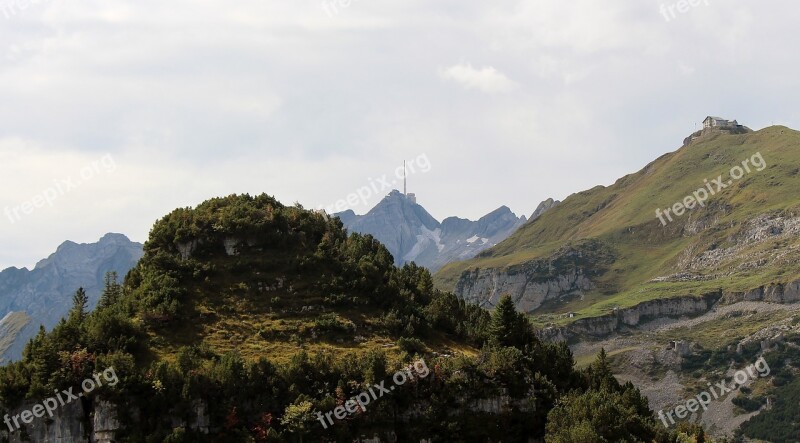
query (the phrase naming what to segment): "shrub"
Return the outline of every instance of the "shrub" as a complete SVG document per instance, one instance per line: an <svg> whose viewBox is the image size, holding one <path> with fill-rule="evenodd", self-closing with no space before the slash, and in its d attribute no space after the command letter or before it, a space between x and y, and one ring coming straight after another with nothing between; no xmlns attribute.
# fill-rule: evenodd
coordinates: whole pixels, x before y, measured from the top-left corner
<svg viewBox="0 0 800 443"><path fill-rule="evenodd" d="M183 427L173 429L172 433L166 437L163 441L163 443L183 443L188 442L186 435L186 431Z"/></svg>
<svg viewBox="0 0 800 443"><path fill-rule="evenodd" d="M427 349L426 345L420 340L416 338L411 338L401 337L397 342L398 347L402 350L410 354L424 354Z"/></svg>
<svg viewBox="0 0 800 443"><path fill-rule="evenodd" d="M744 395L740 395L732 399L732 403L736 406L748 412L752 412L757 410L761 408L762 403L757 399L752 399Z"/></svg>
<svg viewBox="0 0 800 443"><path fill-rule="evenodd" d="M319 332L328 332L337 333L352 332L355 326L351 323L346 323L340 320L337 314L329 313L322 315L315 320L315 329Z"/></svg>

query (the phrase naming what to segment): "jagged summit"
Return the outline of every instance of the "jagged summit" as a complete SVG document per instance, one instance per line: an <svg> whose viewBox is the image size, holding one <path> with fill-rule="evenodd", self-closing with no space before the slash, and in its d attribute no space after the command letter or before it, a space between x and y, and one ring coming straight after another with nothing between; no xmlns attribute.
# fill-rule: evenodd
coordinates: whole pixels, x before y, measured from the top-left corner
<svg viewBox="0 0 800 443"><path fill-rule="evenodd" d="M385 245L393 255L397 265L412 261L434 271L450 262L469 259L486 249L504 240L528 221L527 217L514 214L508 206L502 206L476 221L455 217L448 217L440 223L409 195L394 190L366 214L360 217L352 211L347 211L337 214L346 228L352 231L371 234ZM542 203L538 212L544 211L553 205Z"/></svg>

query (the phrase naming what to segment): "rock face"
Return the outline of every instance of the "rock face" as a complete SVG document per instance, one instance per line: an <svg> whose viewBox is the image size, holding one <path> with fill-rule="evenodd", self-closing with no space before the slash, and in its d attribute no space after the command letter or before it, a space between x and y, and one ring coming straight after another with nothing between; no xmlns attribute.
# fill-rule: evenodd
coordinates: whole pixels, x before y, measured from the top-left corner
<svg viewBox="0 0 800 443"><path fill-rule="evenodd" d="M13 422L14 432L9 432L7 425L3 426L0 436L10 443L38 442L58 443L89 442L88 431L85 426L87 419L82 402L72 402L58 408L52 417L34 418L30 424L24 424L19 417L16 422L24 427L18 430ZM14 417L24 411L31 411L35 404L27 400L19 408L9 411L9 416Z"/></svg>
<svg viewBox="0 0 800 443"><path fill-rule="evenodd" d="M0 337L0 342L9 343L5 349L0 348L3 360L11 360L19 358L25 344L38 331L40 324L50 329L63 317L67 314L72 302L72 296L79 287L83 287L89 297L89 308L94 308L101 294L105 272L114 271L122 278L136 264L143 254L141 244L132 242L122 234L107 234L96 243L90 244L77 244L69 241L62 244L54 254L38 263L33 270L10 268L0 272L0 316L6 316L10 313L23 313L32 319L13 336L7 330L5 336ZM0 331L5 330L0 321Z"/></svg>
<svg viewBox="0 0 800 443"><path fill-rule="evenodd" d="M51 418L45 412L43 417L34 417L30 423L26 424L21 421L21 417L17 418L17 423L22 426L18 429L13 422L13 417L21 415L23 411L32 411L36 403L28 401L8 412L14 431L9 433L8 425L4 425L0 431L0 440L15 443L31 442L36 443L112 443L116 441L116 433L125 426L119 421L117 405L97 398L82 397L80 401L66 402L64 406L57 407ZM208 434L210 420L207 403L198 400L193 402L189 423L176 415L167 417L177 427L185 427ZM139 415L135 410L132 417L126 417L128 422L135 425Z"/></svg>
<svg viewBox="0 0 800 443"><path fill-rule="evenodd" d="M620 309L606 315L590 318L580 319L569 325L563 327L542 329L539 333L541 338L552 341L567 341L582 336L602 337L619 331L627 327L635 327L646 321L661 318L675 318L700 315L709 311L719 304L731 304L747 301L758 301L776 303L795 303L800 301L800 279L787 284L777 284L765 286L742 292L726 292L720 291L709 293L701 297L688 296L647 301L629 308ZM761 346L769 346L779 339L768 337L772 342L768 341Z"/></svg>
<svg viewBox="0 0 800 443"><path fill-rule="evenodd" d="M528 221L531 222L538 218L546 212L560 204L562 202L549 198L539 204L531 216Z"/></svg>
<svg viewBox="0 0 800 443"><path fill-rule="evenodd" d="M493 307L503 295L507 294L511 295L518 309L524 312L531 312L541 306L544 302L568 296L580 296L584 292L594 288L593 283L583 274L581 269L575 269L548 279L538 278L534 276L542 270L535 263L503 270L491 269L483 269L474 271L471 275L463 275L456 287L456 294L467 301L488 308Z"/></svg>
<svg viewBox="0 0 800 443"><path fill-rule="evenodd" d="M688 296L647 301L629 308L619 309L603 316L580 319L569 325L562 327L544 329L538 332L541 338L550 341L567 341L580 336L602 337L621 330L626 327L634 327L645 321L666 317L673 318L699 315L709 311L717 303L724 298L721 292L713 292L700 297Z"/></svg>
<svg viewBox="0 0 800 443"><path fill-rule="evenodd" d="M787 284L775 284L766 286L762 286L745 292L733 292L725 293L724 297L724 301L730 304L743 301L762 301L776 303L794 303L800 301L800 279Z"/></svg>
<svg viewBox="0 0 800 443"><path fill-rule="evenodd" d="M599 241L591 241L580 245L564 247L548 258L502 268L480 268L466 271L460 276L454 291L455 295L467 301L488 308L493 307L504 294L510 295L520 311L531 312L546 302L568 297L581 297L584 292L595 288L592 278L605 270L605 266L613 260L613 252Z"/></svg>
<svg viewBox="0 0 800 443"><path fill-rule="evenodd" d="M506 239L527 221L526 216L518 217L508 208L503 206L476 221L452 217L446 219L440 223L435 219L421 206L415 203L398 191L393 191L364 216L358 216L352 210L336 214L348 230L372 235L387 247L392 254L398 266L412 261L433 271L453 261L467 260ZM538 216L558 203L551 200L541 203L537 209Z"/></svg>
<svg viewBox="0 0 800 443"><path fill-rule="evenodd" d="M370 234L383 243L392 254L396 264L400 265L406 262L414 261L431 249L435 251L441 250L444 246L441 242L441 225L421 206L414 203L398 191L393 191L364 216L350 217L350 223L345 225L348 230L366 234Z"/></svg>

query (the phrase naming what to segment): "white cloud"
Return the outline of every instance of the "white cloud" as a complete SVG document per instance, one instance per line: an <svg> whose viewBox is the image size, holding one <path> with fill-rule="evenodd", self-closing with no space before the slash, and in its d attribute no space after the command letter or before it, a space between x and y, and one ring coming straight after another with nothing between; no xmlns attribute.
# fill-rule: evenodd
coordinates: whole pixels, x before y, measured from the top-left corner
<svg viewBox="0 0 800 443"><path fill-rule="evenodd" d="M478 69L473 68L470 64L458 64L439 71L440 78L453 81L467 89L476 89L488 93L505 93L513 91L518 85L493 67L489 66Z"/></svg>

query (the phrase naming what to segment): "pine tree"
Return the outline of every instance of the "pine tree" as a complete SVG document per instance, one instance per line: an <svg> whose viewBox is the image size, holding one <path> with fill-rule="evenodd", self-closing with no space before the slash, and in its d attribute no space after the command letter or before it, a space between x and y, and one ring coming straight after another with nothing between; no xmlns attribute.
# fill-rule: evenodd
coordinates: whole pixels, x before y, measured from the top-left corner
<svg viewBox="0 0 800 443"><path fill-rule="evenodd" d="M75 321L82 322L85 318L87 314L88 310L88 297L84 289L80 287L73 296L73 305L70 311L69 316L70 321Z"/></svg>
<svg viewBox="0 0 800 443"><path fill-rule="evenodd" d="M40 325L38 334L30 340L25 348L23 355L24 360L29 363L30 373L31 391L41 395L47 390L46 387L53 373L57 371L58 365L57 353L48 337L44 326Z"/></svg>
<svg viewBox="0 0 800 443"><path fill-rule="evenodd" d="M614 376L605 349L602 347L595 361L590 366L588 369L590 388L597 390L604 390L616 392L621 391L621 386Z"/></svg>
<svg viewBox="0 0 800 443"><path fill-rule="evenodd" d="M99 309L107 308L116 304L122 295L122 288L118 281L118 274L114 271L110 271L105 274L104 281L104 289L99 301L98 306Z"/></svg>
<svg viewBox="0 0 800 443"><path fill-rule="evenodd" d="M489 329L489 333L490 343L495 346L514 347L523 350L537 342L531 326L524 314L517 312L513 301L510 296L504 295L495 308L493 313Z"/></svg>
<svg viewBox="0 0 800 443"><path fill-rule="evenodd" d="M504 295L496 306L492 315L492 320L490 326L490 340L493 344L501 346L513 346L514 326L516 322L516 309L510 296Z"/></svg>

